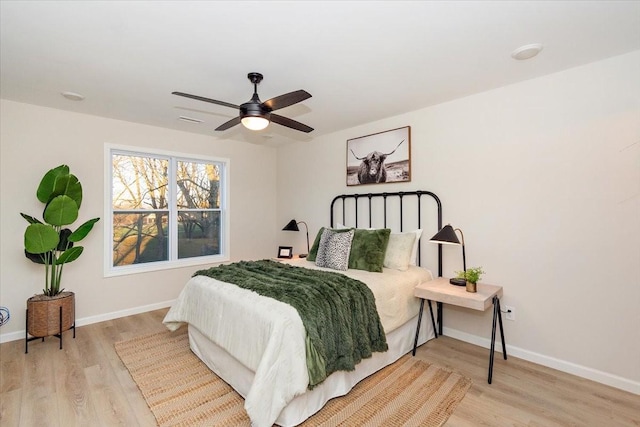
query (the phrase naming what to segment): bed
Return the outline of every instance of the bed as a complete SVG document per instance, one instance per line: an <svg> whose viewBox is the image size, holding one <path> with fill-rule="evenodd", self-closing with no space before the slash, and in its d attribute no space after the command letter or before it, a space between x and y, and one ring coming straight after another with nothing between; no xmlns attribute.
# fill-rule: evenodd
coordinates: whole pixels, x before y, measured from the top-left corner
<svg viewBox="0 0 640 427"><path fill-rule="evenodd" d="M191 349L206 365L245 398L245 408L254 426L296 426L319 410L332 398L346 394L361 380L397 360L412 349L416 340L419 345L436 336L433 317L419 316L420 302L413 295L413 288L419 283L432 279L434 274L421 266L425 254L419 236L423 229L438 231L442 226L442 209L439 197L428 191L340 195L331 200L330 226L319 231L308 259L278 260L283 268L298 268L336 273L335 266L326 267L323 260L326 236L333 237L356 233L360 236L389 235L383 251L384 265L379 272L350 266L340 274L366 284L375 299L375 305L389 350L373 352L358 363L353 370L337 370L313 387L309 387L313 375L308 368L309 338L299 312L290 305L233 284L202 275L196 275L190 279L164 319L165 325L172 331L187 323ZM433 247L432 264L440 277L442 269L440 245L428 245ZM419 336L415 335L418 318L422 321ZM428 209L431 220L426 224L422 219ZM413 244L408 248L410 236Z"/></svg>

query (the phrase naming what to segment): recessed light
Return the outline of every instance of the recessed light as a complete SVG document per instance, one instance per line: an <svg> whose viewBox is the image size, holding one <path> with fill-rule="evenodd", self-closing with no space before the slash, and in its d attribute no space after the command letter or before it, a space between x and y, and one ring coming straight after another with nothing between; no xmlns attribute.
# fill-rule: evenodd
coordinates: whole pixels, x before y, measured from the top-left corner
<svg viewBox="0 0 640 427"><path fill-rule="evenodd" d="M533 43L535 44L530 44L522 46L514 50L511 54L512 57L517 60L524 60L532 58L536 56L543 49L543 45L539 43Z"/></svg>
<svg viewBox="0 0 640 427"><path fill-rule="evenodd" d="M181 116L177 119L183 121L190 123L201 123L204 121L202 120L185 116Z"/></svg>
<svg viewBox="0 0 640 427"><path fill-rule="evenodd" d="M86 98L82 95L77 93L71 92L62 92L61 95L70 100L77 101L81 101L85 99Z"/></svg>

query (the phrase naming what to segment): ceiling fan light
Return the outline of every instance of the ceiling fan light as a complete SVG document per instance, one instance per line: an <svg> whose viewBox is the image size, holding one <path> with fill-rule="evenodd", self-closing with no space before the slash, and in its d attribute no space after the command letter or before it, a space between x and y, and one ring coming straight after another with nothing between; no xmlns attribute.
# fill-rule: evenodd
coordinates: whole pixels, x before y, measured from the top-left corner
<svg viewBox="0 0 640 427"><path fill-rule="evenodd" d="M241 119L242 124L248 129L256 131L264 129L269 125L269 120L263 117L257 116L246 116Z"/></svg>

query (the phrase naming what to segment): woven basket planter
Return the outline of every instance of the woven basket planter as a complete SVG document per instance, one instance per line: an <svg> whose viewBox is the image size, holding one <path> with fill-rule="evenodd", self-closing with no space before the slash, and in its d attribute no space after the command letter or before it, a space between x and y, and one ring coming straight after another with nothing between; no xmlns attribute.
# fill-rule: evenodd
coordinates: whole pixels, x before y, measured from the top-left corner
<svg viewBox="0 0 640 427"><path fill-rule="evenodd" d="M34 337L45 337L60 334L65 331L71 329L75 323L75 294L72 292L63 292L55 296L51 297L43 295L35 295L27 300L27 330L28 334ZM62 329L60 326L60 308L62 308Z"/></svg>

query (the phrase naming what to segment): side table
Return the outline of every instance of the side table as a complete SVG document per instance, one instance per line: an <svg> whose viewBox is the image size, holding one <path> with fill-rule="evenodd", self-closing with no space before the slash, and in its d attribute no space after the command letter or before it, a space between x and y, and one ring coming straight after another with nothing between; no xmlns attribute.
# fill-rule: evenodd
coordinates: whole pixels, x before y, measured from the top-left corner
<svg viewBox="0 0 640 427"><path fill-rule="evenodd" d="M506 361L507 357L500 304L500 298L503 294L503 288L500 286L477 283L477 292L473 293L467 292L466 287L451 285L448 278L441 277L423 283L415 287L414 296L421 299L420 311L413 351L413 355L415 356L420 325L425 300L429 301L429 308L433 320L433 313L430 301L435 301L437 305L438 331L435 332L437 338L438 334L442 335L443 325L443 313L442 304L449 304L476 310L485 311L493 304L493 315L490 356L488 375L488 384L492 383L492 377L495 347L496 323L499 323L503 356Z"/></svg>

